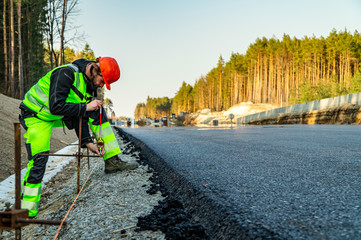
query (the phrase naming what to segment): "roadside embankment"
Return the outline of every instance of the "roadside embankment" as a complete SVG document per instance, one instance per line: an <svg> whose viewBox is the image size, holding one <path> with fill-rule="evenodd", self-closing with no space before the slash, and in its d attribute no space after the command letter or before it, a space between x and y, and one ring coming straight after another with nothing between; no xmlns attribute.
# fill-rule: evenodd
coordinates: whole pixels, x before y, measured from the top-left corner
<svg viewBox="0 0 361 240"><path fill-rule="evenodd" d="M340 107L334 107L329 109L319 110L308 112L292 113L288 113L280 114L275 117L265 118L250 120L247 124L259 125L282 124L361 124L361 111L360 106L353 104L347 103Z"/></svg>
<svg viewBox="0 0 361 240"><path fill-rule="evenodd" d="M332 98L323 99L315 101L292 105L265 111L240 117L236 119L237 125L251 124L255 124L259 125L264 124L360 124L361 115L360 111L361 101L361 93L355 93L353 94L345 95Z"/></svg>
<svg viewBox="0 0 361 240"><path fill-rule="evenodd" d="M1 144L0 155L3 156L0 160L1 167L0 170L0 181L5 179L14 173L14 122L19 122L18 115L19 117L20 111L19 107L21 100L16 99L0 94L0 102L2 103L0 106L0 130L1 134L0 143ZM61 128L53 128L52 135L50 143L50 148L51 152L55 152L67 146L67 144L72 143L78 140L75 131ZM26 139L24 137L25 130L21 126L21 160L22 158L21 168L26 167L27 163L27 154L25 144Z"/></svg>

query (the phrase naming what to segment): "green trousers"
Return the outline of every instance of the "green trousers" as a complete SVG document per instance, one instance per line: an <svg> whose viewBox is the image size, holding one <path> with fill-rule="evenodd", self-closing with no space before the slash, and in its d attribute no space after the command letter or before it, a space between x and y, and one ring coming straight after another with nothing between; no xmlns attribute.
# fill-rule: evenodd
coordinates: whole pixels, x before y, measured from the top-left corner
<svg viewBox="0 0 361 240"><path fill-rule="evenodd" d="M27 170L22 183L21 202L21 209L29 209L29 217L35 217L38 212L41 195L42 180L45 172L48 156L40 156L39 153L49 153L50 147L50 139L53 127L62 127L63 125L61 121L47 122L34 117L29 117L21 120L21 122L26 131L25 135L26 141L26 147L28 154L28 161ZM118 143L109 122L105 122L101 125L93 125L94 119L89 118L89 125L97 140L99 137L100 128L102 128L101 132L104 143L104 147L105 153L103 159L106 160L121 153Z"/></svg>

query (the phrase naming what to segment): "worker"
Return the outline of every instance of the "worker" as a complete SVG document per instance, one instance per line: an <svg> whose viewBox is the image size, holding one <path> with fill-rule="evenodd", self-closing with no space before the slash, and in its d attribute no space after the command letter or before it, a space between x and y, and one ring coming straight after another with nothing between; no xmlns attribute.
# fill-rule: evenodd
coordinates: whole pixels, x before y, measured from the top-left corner
<svg viewBox="0 0 361 240"><path fill-rule="evenodd" d="M19 116L20 121L25 130L26 146L29 161L27 170L22 183L21 204L21 209L29 209L29 217L34 217L38 214L39 203L41 195L42 180L45 172L48 156L40 155L49 153L51 132L54 127L64 127L65 124L68 129L74 129L79 138L79 118L82 117L81 132L81 144L83 148L87 147L92 152L102 156L105 163L104 173L113 173L119 171L136 169L138 167L138 163L129 163L122 161L118 155L121 153L117 140L105 114L102 117L102 121L100 121L100 108L102 108L102 101L96 99L97 95L97 88L101 88L105 85L110 90L110 85L118 80L120 76L120 70L118 64L114 58L108 57L100 57L95 61L91 61L83 59L79 59L70 64L61 66L52 70L39 80L25 95L24 99L20 105L21 113ZM100 152L96 144L94 144L89 131L89 126L97 140L101 129L101 137L104 143L103 150Z"/></svg>

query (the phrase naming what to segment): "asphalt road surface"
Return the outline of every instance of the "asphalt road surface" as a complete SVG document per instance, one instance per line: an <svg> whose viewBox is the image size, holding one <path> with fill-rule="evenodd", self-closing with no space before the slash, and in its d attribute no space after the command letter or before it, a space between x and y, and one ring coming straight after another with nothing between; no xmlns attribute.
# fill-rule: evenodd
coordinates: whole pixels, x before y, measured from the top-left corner
<svg viewBox="0 0 361 240"><path fill-rule="evenodd" d="M207 199L206 203L212 204L217 214L226 214L217 219L210 213L204 213L202 217L208 217L208 224L212 227L211 238L218 238L216 227L222 228L224 239L231 238L246 238L313 239L361 239L361 125L287 125L285 126L251 126L231 128L198 128L194 127L184 128L155 128L123 129L128 133L141 141L158 156L186 182L195 191L188 195L196 194L198 198L194 203ZM232 233L238 226L243 229L241 233ZM207 210L203 205L197 206L203 208L202 212L212 212L212 208ZM222 222L222 218L230 218L231 220ZM210 223L213 219L219 223ZM235 226L227 228L227 224Z"/></svg>

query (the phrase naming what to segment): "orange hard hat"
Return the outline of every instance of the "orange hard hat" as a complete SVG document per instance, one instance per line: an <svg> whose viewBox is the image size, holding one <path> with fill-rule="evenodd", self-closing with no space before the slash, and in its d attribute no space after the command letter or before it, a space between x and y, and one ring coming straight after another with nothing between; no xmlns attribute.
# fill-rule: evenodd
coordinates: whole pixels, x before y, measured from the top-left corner
<svg viewBox="0 0 361 240"><path fill-rule="evenodd" d="M110 84L117 81L120 77L120 70L117 62L114 58L110 57L99 57L98 60L99 60L99 64L103 77L105 84L108 90L110 90Z"/></svg>

